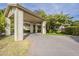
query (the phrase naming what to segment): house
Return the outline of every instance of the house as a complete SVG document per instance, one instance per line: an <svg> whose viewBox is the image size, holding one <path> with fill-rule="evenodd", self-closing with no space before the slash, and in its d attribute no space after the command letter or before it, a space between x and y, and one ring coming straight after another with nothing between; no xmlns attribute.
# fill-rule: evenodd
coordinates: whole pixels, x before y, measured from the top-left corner
<svg viewBox="0 0 79 59"><path fill-rule="evenodd" d="M42 17L41 17L35 13L25 8L19 4L8 4L7 8L5 10L4 14L6 18L6 26L5 31L6 29L6 34L7 36L11 35L11 29L10 31L11 27L11 17L13 17L14 23L14 37L15 41L23 40L24 38L24 33L23 29L30 29L30 33L38 33L38 30L41 29L41 31L39 31L43 34L46 34L46 21L44 21ZM27 25L24 25L25 24Z"/></svg>

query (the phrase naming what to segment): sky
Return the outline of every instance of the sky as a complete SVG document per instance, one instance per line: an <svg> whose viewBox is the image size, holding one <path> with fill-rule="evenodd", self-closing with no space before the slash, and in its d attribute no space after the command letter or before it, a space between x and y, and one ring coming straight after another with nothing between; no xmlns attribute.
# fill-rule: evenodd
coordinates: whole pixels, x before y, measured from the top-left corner
<svg viewBox="0 0 79 59"><path fill-rule="evenodd" d="M73 20L79 20L79 3L26 3L24 4L20 4L23 6L26 8L27 8L33 11L36 10L42 9L43 10L47 13L45 14L54 14L61 13L63 11L64 14L69 14L69 15L74 17ZM3 3L0 3L0 9L3 9L7 7L7 4Z"/></svg>

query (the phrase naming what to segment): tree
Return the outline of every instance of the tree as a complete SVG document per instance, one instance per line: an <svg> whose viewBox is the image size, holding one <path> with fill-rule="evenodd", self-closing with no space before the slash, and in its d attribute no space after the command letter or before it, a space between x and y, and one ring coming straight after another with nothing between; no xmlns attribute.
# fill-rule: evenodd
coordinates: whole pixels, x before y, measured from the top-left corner
<svg viewBox="0 0 79 59"><path fill-rule="evenodd" d="M79 26L79 20L75 20L74 22L73 20L72 26Z"/></svg>
<svg viewBox="0 0 79 59"><path fill-rule="evenodd" d="M56 28L57 28L62 25L65 24L70 24L71 25L72 24L72 20L70 19L74 18L68 14L64 14L62 11L60 14L56 14L48 15L42 10L36 10L35 13L36 13L42 17L43 19L47 21L47 29L49 30L53 30L51 29L56 30Z"/></svg>
<svg viewBox="0 0 79 59"><path fill-rule="evenodd" d="M49 15L48 17L48 21L47 21L50 27L50 29L57 30L55 29L62 25L65 24L71 24L72 23L71 19L74 17L72 17L67 14L59 13L61 14L57 14Z"/></svg>
<svg viewBox="0 0 79 59"><path fill-rule="evenodd" d="M44 10L35 10L34 12L43 18L43 20L47 21L47 30L48 30L52 27L50 25L52 24L51 21L48 20L52 17L50 16L48 16L45 12Z"/></svg>
<svg viewBox="0 0 79 59"><path fill-rule="evenodd" d="M40 9L38 10L33 11L40 16L45 20L47 20L47 14L45 13L46 12Z"/></svg>
<svg viewBox="0 0 79 59"><path fill-rule="evenodd" d="M60 14L56 14L53 16L57 21L58 22L61 24L70 24L70 22L69 22L73 17L72 18L69 14L65 14L61 13Z"/></svg>
<svg viewBox="0 0 79 59"><path fill-rule="evenodd" d="M0 10L0 33L3 33L5 30L5 21L4 10Z"/></svg>

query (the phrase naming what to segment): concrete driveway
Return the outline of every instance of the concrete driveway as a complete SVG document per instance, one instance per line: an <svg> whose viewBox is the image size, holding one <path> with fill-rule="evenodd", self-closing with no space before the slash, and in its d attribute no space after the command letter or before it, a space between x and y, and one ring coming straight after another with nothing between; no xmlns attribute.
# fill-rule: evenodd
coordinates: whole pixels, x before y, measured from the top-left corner
<svg viewBox="0 0 79 59"><path fill-rule="evenodd" d="M38 34L31 34L26 38L29 39L31 43L31 47L29 49L28 55L31 56L79 56L79 37L73 36L59 36L45 35L40 34L36 33Z"/></svg>

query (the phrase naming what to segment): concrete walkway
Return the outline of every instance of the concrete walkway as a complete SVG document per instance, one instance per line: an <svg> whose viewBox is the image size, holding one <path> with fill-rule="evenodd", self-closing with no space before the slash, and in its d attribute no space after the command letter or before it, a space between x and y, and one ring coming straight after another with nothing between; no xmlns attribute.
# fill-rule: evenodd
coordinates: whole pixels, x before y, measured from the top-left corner
<svg viewBox="0 0 79 59"><path fill-rule="evenodd" d="M75 37L74 35L74 37L70 36L56 36L48 35L36 34L32 34L28 36L27 39L29 39L31 43L31 47L29 49L28 55L31 56L79 56L79 37Z"/></svg>

